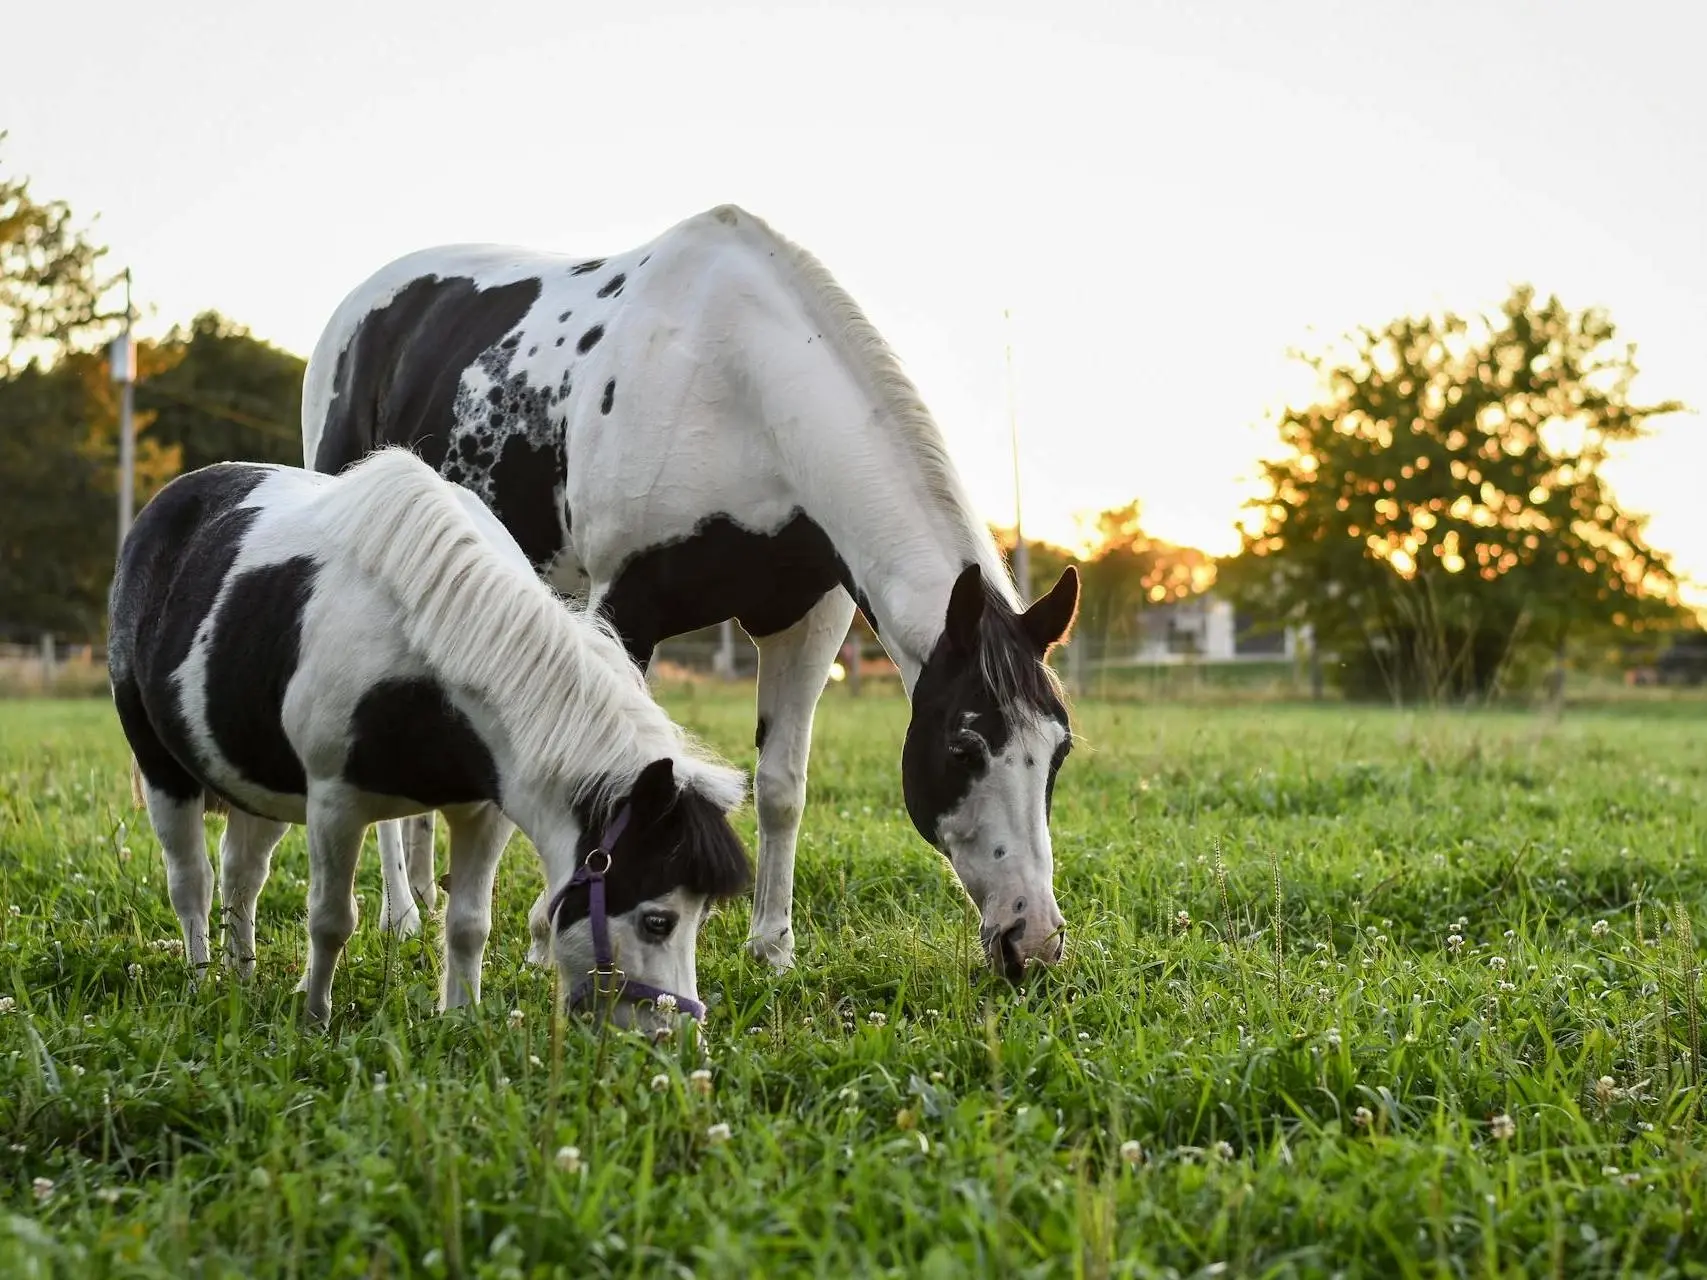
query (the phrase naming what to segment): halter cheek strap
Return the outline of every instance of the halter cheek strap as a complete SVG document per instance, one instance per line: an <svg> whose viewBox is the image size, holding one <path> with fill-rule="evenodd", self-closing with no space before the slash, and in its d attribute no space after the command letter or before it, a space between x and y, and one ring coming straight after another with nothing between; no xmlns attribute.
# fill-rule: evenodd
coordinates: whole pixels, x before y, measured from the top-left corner
<svg viewBox="0 0 1707 1280"><path fill-rule="evenodd" d="M704 1022L706 1008L697 1000L629 979L615 966L609 935L604 878L609 869L612 851L628 825L631 809L625 804L604 832L599 842L550 903L549 918L555 922L564 899L571 890L585 884L588 894L588 920L592 936L595 968L575 984L568 999L570 1008L601 999L637 1003L650 1000L660 1011L677 1010Z"/></svg>

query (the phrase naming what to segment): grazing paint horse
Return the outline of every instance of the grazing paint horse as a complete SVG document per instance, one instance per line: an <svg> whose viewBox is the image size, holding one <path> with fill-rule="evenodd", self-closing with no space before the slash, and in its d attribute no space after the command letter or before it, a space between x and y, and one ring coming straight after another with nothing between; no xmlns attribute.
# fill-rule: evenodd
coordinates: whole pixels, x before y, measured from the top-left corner
<svg viewBox="0 0 1707 1280"><path fill-rule="evenodd" d="M487 502L549 583L600 608L643 666L663 638L735 617L759 646L756 797L760 855L750 949L780 968L793 962L793 872L814 709L857 602L898 667L913 708L901 759L905 806L920 835L946 855L979 911L989 959L1013 978L1028 960L1055 962L1063 946L1048 821L1056 775L1070 747L1069 720L1045 654L1065 636L1077 607L1078 577L1070 567L1047 595L1022 612L1000 553L969 500L933 420L882 338L821 264L750 214L727 205L682 222L650 243L609 259L586 260L489 245L431 248L389 264L345 298L318 342L306 375L303 421L306 464L335 474L380 445L403 445ZM407 864L387 861L388 893L432 899L431 819L409 832Z"/></svg>
<svg viewBox="0 0 1707 1280"><path fill-rule="evenodd" d="M709 901L741 891L749 880L746 853L725 815L744 798L741 772L692 753L605 622L559 602L490 512L404 450L385 450L339 477L253 463L214 465L173 480L146 506L124 543L111 596L109 662L116 707L139 769L190 962L208 964L211 875L202 832L205 800L229 806L220 873L228 960L245 978L253 971L256 903L286 824L307 823L310 848L308 1014L325 1020L334 966L356 923L352 883L367 825L433 810L446 814L451 845L442 1006L478 1000L497 861L516 824L528 833L545 862L559 965L573 1005L595 994L616 995L617 1020L629 1023L641 998L700 1015L694 947ZM598 993L581 977L602 971Z"/></svg>

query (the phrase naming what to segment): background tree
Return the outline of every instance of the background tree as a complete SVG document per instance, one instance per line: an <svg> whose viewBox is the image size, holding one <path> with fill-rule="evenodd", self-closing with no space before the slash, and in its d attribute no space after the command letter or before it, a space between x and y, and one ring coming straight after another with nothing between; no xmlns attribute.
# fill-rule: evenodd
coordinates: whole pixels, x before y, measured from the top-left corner
<svg viewBox="0 0 1707 1280"><path fill-rule="evenodd" d="M0 153L0 377L10 373L34 355L52 356L81 341L98 340L118 317L100 306L106 283L99 277L99 261L106 249L95 245L75 225L69 208L63 201L37 202L30 193L29 180L9 172ZM7 135L0 131L0 148Z"/></svg>
<svg viewBox="0 0 1707 1280"><path fill-rule="evenodd" d="M93 640L101 635L117 540L116 485L117 396L104 355L74 351L47 368L33 362L0 383L0 547L0 633L31 640L43 630L76 640ZM139 507L178 470L178 452L149 439L140 433L136 458L136 495ZM146 373L154 353L139 349L139 373Z"/></svg>
<svg viewBox="0 0 1707 1280"><path fill-rule="evenodd" d="M1635 349L1615 344L1614 324L1602 309L1571 313L1554 296L1541 303L1529 287L1518 287L1493 317L1410 317L1352 336L1345 354L1308 358L1324 390L1316 404L1284 412L1278 428L1288 456L1265 465L1270 495L1259 504L1263 523L1223 572L1223 581L1246 605L1313 625L1320 643L1341 655L1348 692L1412 697L1487 695L1515 659L1592 628L1634 629L1675 613L1676 582L1664 555L1646 544L1643 519L1621 511L1600 474L1611 444L1639 437L1646 419L1681 408L1673 402L1642 406L1630 402Z"/></svg>
<svg viewBox="0 0 1707 1280"><path fill-rule="evenodd" d="M163 447L178 449L184 471L221 461L249 460L301 465L301 398L305 364L301 358L254 337L243 327L210 310L196 317L188 327L175 327L157 349L159 371L139 381L136 394L138 407L153 413L149 436Z"/></svg>

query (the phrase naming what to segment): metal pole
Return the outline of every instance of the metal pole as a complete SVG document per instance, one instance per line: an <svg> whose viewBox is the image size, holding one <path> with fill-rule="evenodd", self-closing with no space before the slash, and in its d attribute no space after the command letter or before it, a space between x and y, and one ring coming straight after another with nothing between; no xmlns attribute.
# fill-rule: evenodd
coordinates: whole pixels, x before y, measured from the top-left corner
<svg viewBox="0 0 1707 1280"><path fill-rule="evenodd" d="M1014 472L1015 534L1014 570L1017 581L1020 607L1024 608L1029 604L1031 586L1029 552L1023 533L1021 513L1020 466L1018 443L1013 354L1011 332L1011 312L1004 308L1005 344L1008 404L1010 423L1010 439Z"/></svg>
<svg viewBox="0 0 1707 1280"><path fill-rule="evenodd" d="M118 517L118 545L121 550L132 523L134 503L134 461L135 449L134 426L134 350L131 325L132 306L131 293L131 274L128 267L125 272L125 325L122 337L115 342L112 349L112 376L120 385Z"/></svg>

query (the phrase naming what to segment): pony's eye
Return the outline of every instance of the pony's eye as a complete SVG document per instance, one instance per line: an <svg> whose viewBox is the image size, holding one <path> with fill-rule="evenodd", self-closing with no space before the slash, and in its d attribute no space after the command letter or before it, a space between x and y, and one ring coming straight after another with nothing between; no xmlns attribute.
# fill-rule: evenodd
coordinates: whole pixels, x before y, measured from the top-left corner
<svg viewBox="0 0 1707 1280"><path fill-rule="evenodd" d="M662 911L649 911L644 913L641 919L642 932L648 941L660 942L668 938L676 926L677 918L673 913Z"/></svg>

